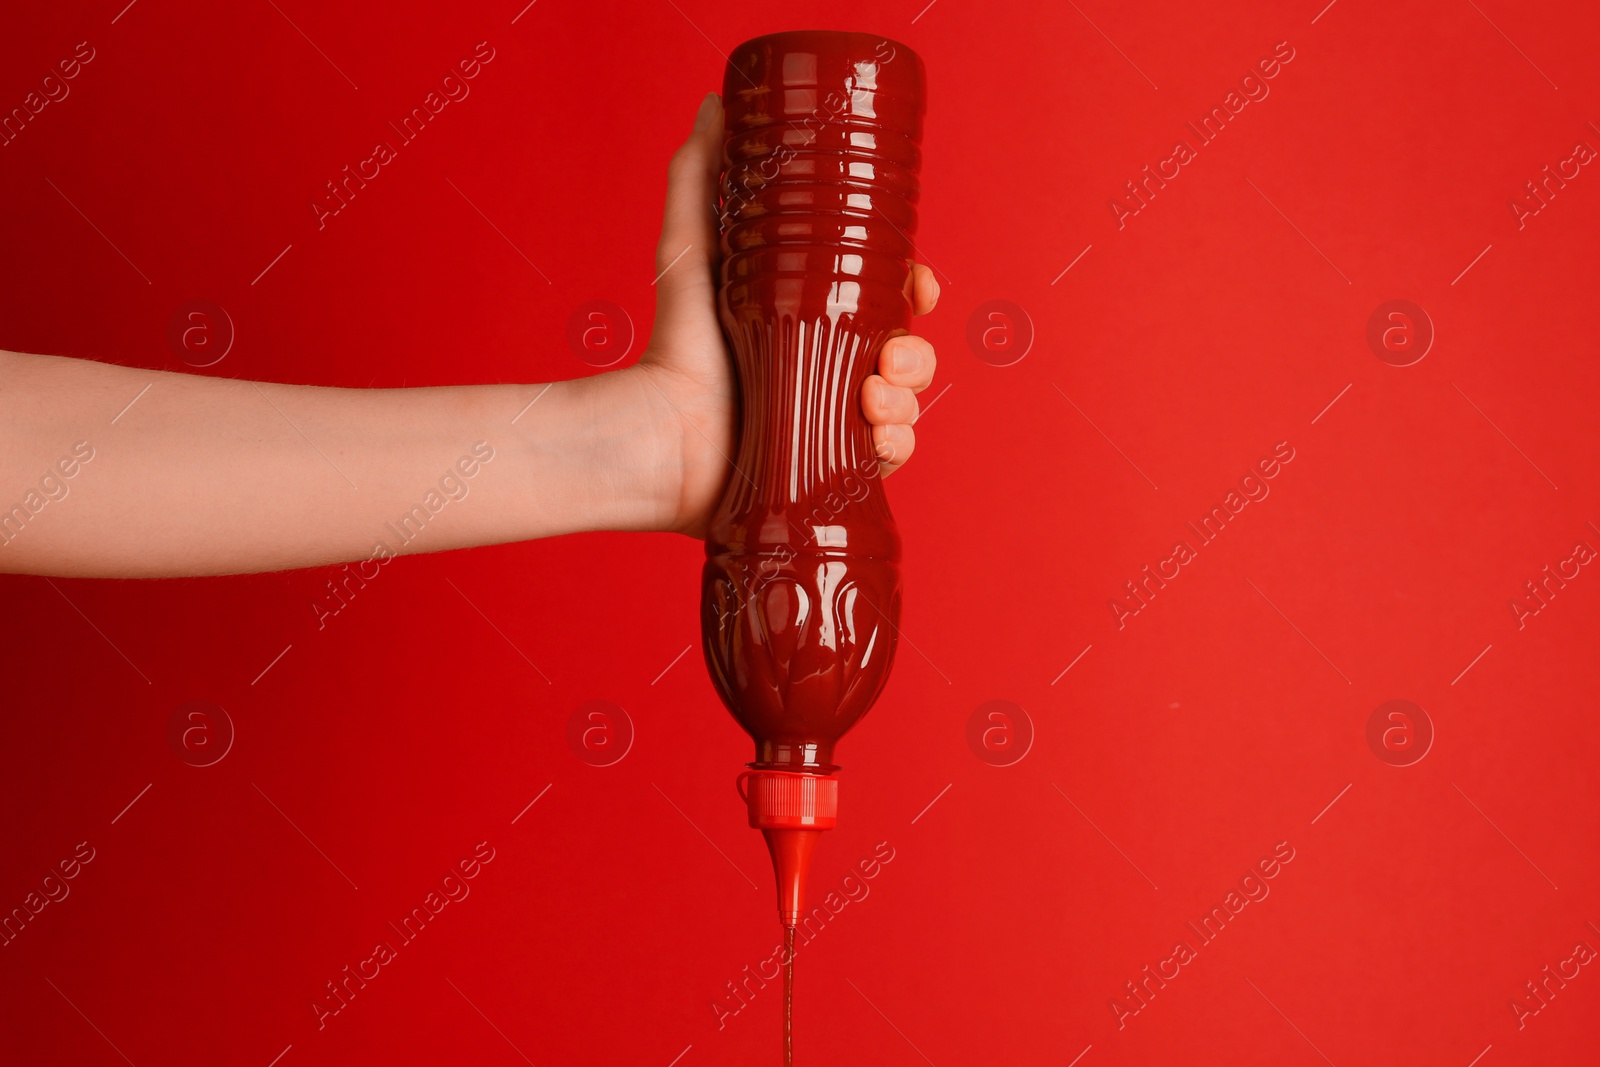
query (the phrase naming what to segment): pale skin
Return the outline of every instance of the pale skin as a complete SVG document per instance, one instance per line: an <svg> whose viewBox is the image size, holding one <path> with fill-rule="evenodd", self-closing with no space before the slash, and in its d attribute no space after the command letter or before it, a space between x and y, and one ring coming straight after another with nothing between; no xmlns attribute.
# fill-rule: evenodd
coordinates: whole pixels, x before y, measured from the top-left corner
<svg viewBox="0 0 1600 1067"><path fill-rule="evenodd" d="M600 530L673 531L702 539L729 476L738 404L732 363L714 309L715 199L723 129L721 102L712 93L702 103L693 132L671 159L662 235L657 250L657 312L649 343L636 366L554 384L388 389L346 389L264 383L129 368L82 359L0 352L0 511L34 493L44 506L0 535L0 572L80 577L153 578L272 571L370 559L380 539L400 555ZM926 339L903 335L888 341L859 398L886 475L904 463L913 452L918 396L932 382L936 355ZM488 442L495 456L463 482L469 494L448 504L409 545L385 534L385 527L417 505L477 442ZM916 314L933 310L939 288L930 270L913 266L909 294ZM80 441L93 450L92 460L58 466Z"/></svg>

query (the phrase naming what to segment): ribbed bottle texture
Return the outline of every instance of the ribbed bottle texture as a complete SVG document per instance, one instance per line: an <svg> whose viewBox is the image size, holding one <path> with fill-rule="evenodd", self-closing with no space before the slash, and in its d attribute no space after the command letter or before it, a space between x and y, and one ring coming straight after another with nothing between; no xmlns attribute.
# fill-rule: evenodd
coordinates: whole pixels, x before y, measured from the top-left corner
<svg viewBox="0 0 1600 1067"><path fill-rule="evenodd" d="M832 829L836 822L839 783L837 777L805 773L763 772L747 772L740 778L740 787L746 800L751 827L766 829Z"/></svg>
<svg viewBox="0 0 1600 1067"><path fill-rule="evenodd" d="M727 135L722 195L719 312L738 370L743 412L734 469L708 538L702 605L703 646L712 677L729 709L756 741L756 768L831 772L833 743L868 710L886 682L898 631L900 542L876 472L879 463L860 404L861 384L875 371L882 342L908 330L924 79L920 60L905 46L870 35L802 31L756 38L733 52L724 83Z"/></svg>

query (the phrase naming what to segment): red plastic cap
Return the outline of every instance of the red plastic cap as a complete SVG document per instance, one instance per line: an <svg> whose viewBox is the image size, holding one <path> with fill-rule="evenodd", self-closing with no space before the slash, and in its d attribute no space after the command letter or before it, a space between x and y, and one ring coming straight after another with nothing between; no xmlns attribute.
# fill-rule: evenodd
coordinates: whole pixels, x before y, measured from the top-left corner
<svg viewBox="0 0 1600 1067"><path fill-rule="evenodd" d="M739 776L735 785L747 805L750 826L762 830L774 866L780 921L787 927L797 927L805 908L807 883L812 856L821 831L832 829L837 823L838 780L832 776L780 771L746 771Z"/></svg>
<svg viewBox="0 0 1600 1067"><path fill-rule="evenodd" d="M747 802L749 826L759 829L792 829L825 830L834 828L837 822L838 780L831 776L779 771L745 771L737 781L740 794Z"/></svg>

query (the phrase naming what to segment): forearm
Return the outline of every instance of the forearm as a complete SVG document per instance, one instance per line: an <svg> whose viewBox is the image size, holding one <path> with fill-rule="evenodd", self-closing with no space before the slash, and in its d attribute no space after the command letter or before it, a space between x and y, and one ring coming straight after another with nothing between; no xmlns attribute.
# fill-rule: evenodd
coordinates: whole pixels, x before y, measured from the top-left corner
<svg viewBox="0 0 1600 1067"><path fill-rule="evenodd" d="M625 372L565 383L373 390L267 384L133 369L82 360L0 353L0 571L93 577L153 577L275 570L519 540L593 529L649 529L660 523L666 457L641 384Z"/></svg>

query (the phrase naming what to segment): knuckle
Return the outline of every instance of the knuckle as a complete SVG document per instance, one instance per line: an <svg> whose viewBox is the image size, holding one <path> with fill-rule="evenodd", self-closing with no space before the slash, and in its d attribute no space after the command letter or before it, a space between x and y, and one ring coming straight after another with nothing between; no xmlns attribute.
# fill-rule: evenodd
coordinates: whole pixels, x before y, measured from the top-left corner
<svg viewBox="0 0 1600 1067"><path fill-rule="evenodd" d="M877 375L873 375L866 380L862 392L862 402L864 410L870 420L880 422L884 409L885 392L886 386L883 378Z"/></svg>
<svg viewBox="0 0 1600 1067"><path fill-rule="evenodd" d="M668 170L669 178L686 179L694 176L704 166L703 153L690 143L686 142L674 151L668 162Z"/></svg>
<svg viewBox="0 0 1600 1067"><path fill-rule="evenodd" d="M880 461L889 472L904 463L914 449L915 443L914 433L909 426L897 424L881 428L881 433L875 434L875 450Z"/></svg>

